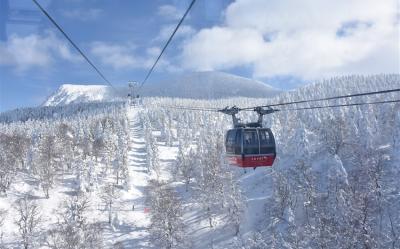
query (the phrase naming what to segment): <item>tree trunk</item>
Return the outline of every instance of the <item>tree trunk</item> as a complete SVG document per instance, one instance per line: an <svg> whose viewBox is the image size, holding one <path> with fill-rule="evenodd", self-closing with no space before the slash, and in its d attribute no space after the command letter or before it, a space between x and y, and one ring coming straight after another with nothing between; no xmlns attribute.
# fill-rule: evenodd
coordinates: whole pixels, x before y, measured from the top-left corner
<svg viewBox="0 0 400 249"><path fill-rule="evenodd" d="M111 224L112 212L112 202L109 202L109 212L108 223Z"/></svg>
<svg viewBox="0 0 400 249"><path fill-rule="evenodd" d="M188 191L189 182L187 181L185 185L185 189L187 193Z"/></svg>

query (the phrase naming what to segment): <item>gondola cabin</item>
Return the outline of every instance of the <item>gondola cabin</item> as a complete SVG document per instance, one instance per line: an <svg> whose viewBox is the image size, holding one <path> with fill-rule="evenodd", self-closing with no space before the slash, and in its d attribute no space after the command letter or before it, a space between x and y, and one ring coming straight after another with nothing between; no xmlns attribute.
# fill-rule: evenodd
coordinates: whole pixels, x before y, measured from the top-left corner
<svg viewBox="0 0 400 249"><path fill-rule="evenodd" d="M241 109L235 106L229 108L227 107L219 111L225 114L231 115L234 128L227 131L225 141L226 155L228 162L232 165L245 168L250 167L254 169L258 167L272 166L276 157L276 151L275 140L271 129L263 127L263 116L269 114L279 111L271 108L264 109L261 107L257 107L253 109L258 115L258 121L254 123L240 123L236 115Z"/></svg>
<svg viewBox="0 0 400 249"><path fill-rule="evenodd" d="M254 168L259 167L272 166L276 157L276 153L275 142L273 134L269 128L264 128L260 127L254 128L242 127L228 130L225 143L226 145L226 156L229 164L236 166L245 168L249 167Z"/></svg>

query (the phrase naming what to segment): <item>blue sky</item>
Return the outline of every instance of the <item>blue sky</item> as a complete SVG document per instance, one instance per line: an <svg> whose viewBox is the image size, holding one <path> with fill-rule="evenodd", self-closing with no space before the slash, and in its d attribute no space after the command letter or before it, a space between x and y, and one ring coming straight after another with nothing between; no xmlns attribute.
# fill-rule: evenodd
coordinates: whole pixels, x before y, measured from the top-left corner
<svg viewBox="0 0 400 249"><path fill-rule="evenodd" d="M399 38L397 0L376 1L372 0L342 0L334 1L306 0L301 2L288 0L198 0L149 81L155 81L171 75L195 71L218 70L264 81L278 87L286 89L317 79L346 74L399 73ZM38 0L81 48L115 85L123 85L132 80L141 81L184 11L189 4L189 0L118 1L96 0ZM21 107L39 105L63 83L92 84L105 84L41 13L31 1L21 0L0 0L0 111Z"/></svg>

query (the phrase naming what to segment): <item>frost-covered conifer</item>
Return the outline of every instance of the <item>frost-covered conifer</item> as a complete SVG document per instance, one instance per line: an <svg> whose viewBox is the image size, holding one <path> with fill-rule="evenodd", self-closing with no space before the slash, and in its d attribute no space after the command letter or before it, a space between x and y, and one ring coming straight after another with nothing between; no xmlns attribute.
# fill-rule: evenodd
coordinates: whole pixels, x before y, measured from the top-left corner
<svg viewBox="0 0 400 249"><path fill-rule="evenodd" d="M183 211L181 203L173 189L169 187L164 183L153 181L150 185L150 190L151 192L149 200L151 208L151 221L150 232L156 244L161 248L171 249L176 248L188 248L188 239L184 229L184 222L182 218Z"/></svg>
<svg viewBox="0 0 400 249"><path fill-rule="evenodd" d="M112 184L113 183L108 183L103 187L101 192L100 197L103 202L105 206L105 208L108 212L108 223L111 224L112 219L112 215L114 211L114 207L118 201L118 199L120 196L120 189L117 188L116 185Z"/></svg>
<svg viewBox="0 0 400 249"><path fill-rule="evenodd" d="M56 159L59 158L59 154L57 141L55 136L51 135L45 135L41 140L39 147L39 154L38 161L36 162L38 170L39 178L41 187L44 193L46 198L49 198L49 190L53 187L55 179L57 167L56 164Z"/></svg>
<svg viewBox="0 0 400 249"><path fill-rule="evenodd" d="M87 216L90 206L89 198L82 192L78 192L78 194L65 200L63 205L59 214L58 222L53 227L48 230L46 237L46 245L51 248L88 248L90 249L103 248L104 246L102 235L102 230L99 224L95 223L91 223L87 220Z"/></svg>

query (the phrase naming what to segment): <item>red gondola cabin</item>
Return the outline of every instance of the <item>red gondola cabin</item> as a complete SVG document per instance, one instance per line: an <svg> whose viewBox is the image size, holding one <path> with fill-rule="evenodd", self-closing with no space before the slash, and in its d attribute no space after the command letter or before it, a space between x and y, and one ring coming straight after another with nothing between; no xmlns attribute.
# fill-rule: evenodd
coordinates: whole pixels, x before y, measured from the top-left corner
<svg viewBox="0 0 400 249"><path fill-rule="evenodd" d="M248 167L255 168L257 167L272 166L276 156L275 142L273 134L269 128L253 128L241 127L228 130L226 137L226 156L230 164L236 166L245 168Z"/></svg>

